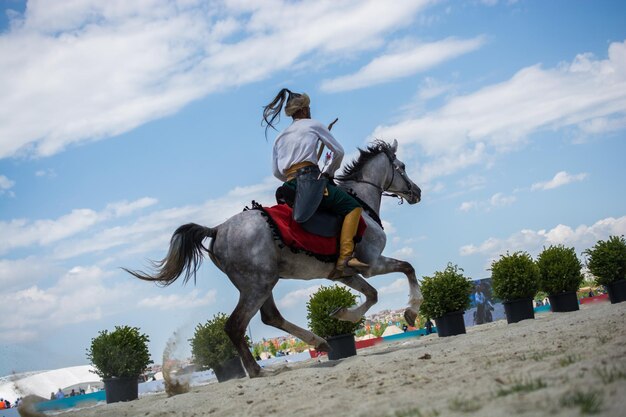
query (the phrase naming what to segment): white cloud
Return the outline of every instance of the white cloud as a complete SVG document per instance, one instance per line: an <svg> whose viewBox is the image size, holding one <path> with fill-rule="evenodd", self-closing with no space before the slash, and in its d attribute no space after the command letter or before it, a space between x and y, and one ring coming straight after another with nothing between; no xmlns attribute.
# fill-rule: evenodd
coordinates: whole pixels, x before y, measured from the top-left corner
<svg viewBox="0 0 626 417"><path fill-rule="evenodd" d="M529 135L544 130L568 127L578 128L581 132L596 120L623 120L626 113L626 42L614 42L608 47L608 59L603 60L595 59L589 54L579 54L570 64L562 64L555 68L545 69L538 65L530 66L519 71L510 79L501 83L488 86L468 95L454 97L437 110L418 117L409 117L393 125L377 127L371 136L377 138L396 138L400 143L417 145L430 161L422 168L422 178L431 179L456 172L471 165L483 164L495 153L508 151L522 145ZM619 128L623 123L614 122L611 128Z"/></svg>
<svg viewBox="0 0 626 417"><path fill-rule="evenodd" d="M381 222L385 231L386 235L388 236L392 235L396 233L396 229L393 224L389 221L383 220L381 218Z"/></svg>
<svg viewBox="0 0 626 417"><path fill-rule="evenodd" d="M470 146L466 149L454 154L447 154L430 160L420 166L418 174L415 177L420 179L420 181L430 182L439 177L446 176L468 167L482 163L489 165L490 158L486 153L486 147L484 143L478 143L472 147Z"/></svg>
<svg viewBox="0 0 626 417"><path fill-rule="evenodd" d="M420 235L420 236L408 238L398 237L399 236L393 237L392 242L396 245L413 245L417 242L423 241L427 239L427 236L423 235Z"/></svg>
<svg viewBox="0 0 626 417"><path fill-rule="evenodd" d="M499 0L479 0L481 4L491 7L497 5L499 2ZM512 5L516 3L517 3L518 0L505 0L507 1L502 1L504 2L508 5Z"/></svg>
<svg viewBox="0 0 626 417"><path fill-rule="evenodd" d="M351 0L343 2L323 0L312 3L273 0L261 2L220 1L210 2L145 0L141 2L88 0L80 2L29 2L23 16L13 17L9 30L0 35L0 56L4 57L0 71L0 108L12 110L0 113L0 158L27 153L42 156L55 154L70 145L120 134L149 121L175 112L192 101L229 87L252 83L312 58L332 58L345 51L353 53L379 46L388 33L409 25L431 1L427 0L395 3L391 8L387 2Z"/></svg>
<svg viewBox="0 0 626 417"><path fill-rule="evenodd" d="M501 193L496 193L489 199L489 203L491 207L504 207L510 205L514 202L516 201L516 197L512 196L507 196Z"/></svg>
<svg viewBox="0 0 626 417"><path fill-rule="evenodd" d="M0 253L5 252L10 249L35 245L46 245L63 239L87 229L97 223L98 219L98 213L89 209L75 209L70 213L53 220L39 220L32 222L22 219L13 220L9 222L0 222L0 235L8 237L0 240Z"/></svg>
<svg viewBox="0 0 626 417"><path fill-rule="evenodd" d="M461 211L467 212L474 209L479 209L487 211L497 208L508 206L512 204L516 201L516 196L508 196L502 193L497 193L493 195L486 201L472 201L462 202L458 209Z"/></svg>
<svg viewBox="0 0 626 417"><path fill-rule="evenodd" d="M416 93L410 102L399 107L399 114L396 118L396 120L401 120L422 113L424 110L428 101L446 94L451 94L456 87L454 84L443 82L432 77L424 77Z"/></svg>
<svg viewBox="0 0 626 417"><path fill-rule="evenodd" d="M315 285L309 287L292 291L286 294L277 301L277 306L280 308L289 308L293 307L297 305L305 304L309 299L313 293L314 293L319 289L321 285Z"/></svg>
<svg viewBox="0 0 626 417"><path fill-rule="evenodd" d="M430 43L422 43L404 48L400 51L395 51L376 58L353 74L347 75L324 81L321 86L322 91L332 92L347 91L379 84L410 76L419 72L425 71L443 62L478 49L486 42L483 36L471 39L460 39L450 38Z"/></svg>
<svg viewBox="0 0 626 417"><path fill-rule="evenodd" d="M3 291L11 291L16 287L23 284L25 282L34 283L48 276L53 276L59 272L58 268L47 260L40 257L31 256L23 259L0 259L0 285Z"/></svg>
<svg viewBox="0 0 626 417"><path fill-rule="evenodd" d="M53 169L47 169L45 170L39 170L35 172L35 176L40 177L47 177L52 178L56 177L57 174L56 173Z"/></svg>
<svg viewBox="0 0 626 417"><path fill-rule="evenodd" d="M440 82L431 77L427 77L422 83L418 92L417 96L419 100L424 101L432 99L452 90L453 86L449 84L443 83Z"/></svg>
<svg viewBox="0 0 626 417"><path fill-rule="evenodd" d="M16 219L6 222L0 220L0 235L5 237L0 242L0 254L12 249L34 245L45 246L68 238L91 228L95 225L106 220L127 215L138 209L150 206L157 201L150 198L143 198L132 202L121 202L109 204L103 211L97 212L91 209L74 209L70 213L53 220L49 219L30 221L23 219Z"/></svg>
<svg viewBox="0 0 626 417"><path fill-rule="evenodd" d="M458 186L465 189L473 190L483 188L487 181L485 177L478 175L474 174L470 174L457 182Z"/></svg>
<svg viewBox="0 0 626 417"><path fill-rule="evenodd" d="M2 192L11 188L15 185L15 182L3 175L0 175L0 192Z"/></svg>
<svg viewBox="0 0 626 417"><path fill-rule="evenodd" d="M153 198L146 197L130 202L124 201L108 204L104 212L110 212L113 217L118 217L125 216L129 215L138 210L149 207L159 202Z"/></svg>
<svg viewBox="0 0 626 417"><path fill-rule="evenodd" d="M446 189L446 185L443 182L440 181L433 183L425 183L425 185L421 187L422 191L422 192L437 193L441 193Z"/></svg>
<svg viewBox="0 0 626 417"><path fill-rule="evenodd" d="M51 288L42 288L36 285L14 292L4 292L3 297L4 302L0 304L0 317L11 317L11 320L0 320L0 341L22 342L36 339L61 326L99 319L103 317L105 311L109 314L117 313L119 309L130 304L133 294L130 284L116 284L111 281L112 274L97 267L75 267L66 272Z"/></svg>
<svg viewBox="0 0 626 417"><path fill-rule="evenodd" d="M598 240L605 239L612 235L626 235L626 216L615 219L611 217L600 220L590 226L580 225L575 228L560 224L549 230L537 230L525 229L513 234L507 238L502 239L494 237L489 238L479 245L468 245L461 247L460 254L465 256L479 254L486 255L494 259L505 252L526 251L535 256L546 246L560 244L576 248L578 253L594 245Z"/></svg>
<svg viewBox="0 0 626 417"><path fill-rule="evenodd" d="M461 206L460 204L459 210L466 212L476 208L478 203L475 201L469 201L467 202L462 202Z"/></svg>
<svg viewBox="0 0 626 417"><path fill-rule="evenodd" d="M557 188L570 183L574 182L578 182L583 180L587 177L587 173L570 174L565 171L560 171L549 181L538 182L532 185L531 188L532 191L537 190L547 190Z"/></svg>
<svg viewBox="0 0 626 417"><path fill-rule="evenodd" d="M402 247L392 253L392 257L398 259L404 259L408 258L413 255L413 248L409 247Z"/></svg>
<svg viewBox="0 0 626 417"><path fill-rule="evenodd" d="M621 130L626 128L626 117L618 117L614 118L606 117L599 117L582 123L578 126L584 134L594 135L613 132Z"/></svg>
<svg viewBox="0 0 626 417"><path fill-rule="evenodd" d="M380 288L377 292L381 295L387 294L404 293L408 293L409 289L407 280L403 278L398 278L393 282L389 285Z"/></svg>
<svg viewBox="0 0 626 417"><path fill-rule="evenodd" d="M138 306L144 308L156 308L162 310L175 310L195 308L197 307L215 304L217 291L213 289L206 292L203 296L198 289L194 289L188 294L181 295L173 294L165 296L160 295L152 297L144 298L138 302Z"/></svg>
<svg viewBox="0 0 626 417"><path fill-rule="evenodd" d="M140 217L130 224L122 226L107 228L87 237L64 241L57 244L52 255L58 259L66 259L93 252L100 252L113 248L124 246L129 248L124 251L124 255L143 253L153 250L166 250L173 231L182 224L192 222L210 226L214 226L224 221L233 215L239 213L253 199L260 202L274 201L275 179L267 178L261 183L245 187L237 187L222 197L207 201L202 204L177 207L156 211Z"/></svg>

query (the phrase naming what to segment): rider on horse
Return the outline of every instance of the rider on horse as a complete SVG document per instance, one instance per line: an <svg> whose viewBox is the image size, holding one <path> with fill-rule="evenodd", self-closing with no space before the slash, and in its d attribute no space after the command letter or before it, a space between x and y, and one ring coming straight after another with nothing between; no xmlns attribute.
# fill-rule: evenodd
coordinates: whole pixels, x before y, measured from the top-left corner
<svg viewBox="0 0 626 417"><path fill-rule="evenodd" d="M318 208L329 211L343 217L339 242L340 246L335 269L331 274L330 278L342 277L345 267L360 269L369 267L354 256L354 240L362 211L360 204L351 196L329 180L341 164L344 154L343 148L332 135L329 129L318 121L311 118L310 99L307 94L294 93L287 89L282 89L272 101L264 107L263 118L268 127L274 128L273 122L279 118L284 104L285 115L293 118L293 123L279 134L275 141L273 151L273 174L287 186L296 191L294 206L294 220L300 223L307 221ZM318 165L318 155L317 146L319 141L333 153L332 161L321 173Z"/></svg>

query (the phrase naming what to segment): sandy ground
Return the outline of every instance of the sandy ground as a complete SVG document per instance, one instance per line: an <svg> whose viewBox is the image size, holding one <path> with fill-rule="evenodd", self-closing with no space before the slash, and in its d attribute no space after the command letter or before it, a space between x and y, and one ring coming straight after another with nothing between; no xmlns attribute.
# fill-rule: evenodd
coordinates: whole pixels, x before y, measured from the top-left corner
<svg viewBox="0 0 626 417"><path fill-rule="evenodd" d="M586 415L585 405L601 416L626 416L626 304L598 303L572 313L543 313L536 318L511 325L501 321L468 328L467 335L439 338L436 334L403 342L387 343L359 351L357 356L339 361L313 360L290 364L287 371L267 378L243 379L193 388L191 392L169 398L164 394L145 396L134 402L105 405L59 414L64 417L77 416L145 417L168 416L182 417L217 416L371 416L417 417L474 415L479 416L569 416Z"/></svg>

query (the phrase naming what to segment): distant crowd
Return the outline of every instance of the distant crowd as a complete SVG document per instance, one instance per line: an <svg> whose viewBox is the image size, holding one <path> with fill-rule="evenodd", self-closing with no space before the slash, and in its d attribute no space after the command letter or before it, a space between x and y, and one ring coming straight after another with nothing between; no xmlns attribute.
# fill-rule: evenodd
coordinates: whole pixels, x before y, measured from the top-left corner
<svg viewBox="0 0 626 417"><path fill-rule="evenodd" d="M61 399L68 397L72 397L86 394L85 388L79 387L77 392L74 388L68 394L64 393L60 387L57 392L51 392L50 396L50 400L54 400ZM5 409L14 408L18 407L22 400L22 397L18 397L13 404L10 401L0 397L0 410Z"/></svg>
<svg viewBox="0 0 626 417"><path fill-rule="evenodd" d="M72 397L79 395L83 395L87 392L82 388L79 388L78 391L72 389L70 393L66 394L59 388L56 393L52 392L51 391L50 400L61 399L67 397L67 396ZM15 408L18 407L22 400L22 397L18 397L13 404L10 401L0 397L0 410L3 409Z"/></svg>
<svg viewBox="0 0 626 417"><path fill-rule="evenodd" d="M22 399L21 398L17 398L15 402L12 405L11 402L8 400L6 400L2 398L0 398L0 410L3 409L8 409L14 407L18 407Z"/></svg>
<svg viewBox="0 0 626 417"><path fill-rule="evenodd" d="M50 400L61 399L65 398L66 396L73 397L79 395L83 395L85 394L85 390L81 387L77 393L75 390L76 389L72 389L70 393L66 395L59 387L58 391L56 393L52 392L51 391Z"/></svg>

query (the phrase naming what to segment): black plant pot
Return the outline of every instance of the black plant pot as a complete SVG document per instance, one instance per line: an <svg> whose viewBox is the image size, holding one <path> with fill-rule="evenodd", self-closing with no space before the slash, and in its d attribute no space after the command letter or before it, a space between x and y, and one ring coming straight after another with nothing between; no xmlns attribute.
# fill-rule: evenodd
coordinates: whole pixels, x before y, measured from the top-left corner
<svg viewBox="0 0 626 417"><path fill-rule="evenodd" d="M457 335L466 333L464 321L464 311L457 311L444 314L441 318L435 318L435 320L437 331L439 337L445 337Z"/></svg>
<svg viewBox="0 0 626 417"><path fill-rule="evenodd" d="M524 298L522 299L511 300L509 301L504 301L503 303L508 324L515 323L523 320L530 319L534 319L534 310L532 300L532 298Z"/></svg>
<svg viewBox="0 0 626 417"><path fill-rule="evenodd" d="M575 311L579 310L579 305L576 291L571 291L553 295L548 296L551 307L551 312L568 312Z"/></svg>
<svg viewBox="0 0 626 417"><path fill-rule="evenodd" d="M138 376L133 377L116 377L103 379L107 403L112 403L130 401L134 400L138 398Z"/></svg>
<svg viewBox="0 0 626 417"><path fill-rule="evenodd" d="M336 360L356 355L356 346L355 339L353 334L345 334L331 337L329 337L326 339L332 350L328 353L329 360Z"/></svg>
<svg viewBox="0 0 626 417"><path fill-rule="evenodd" d="M609 297L610 303L617 303L626 301L626 279L616 281L606 285Z"/></svg>
<svg viewBox="0 0 626 417"><path fill-rule="evenodd" d="M217 378L218 382L224 382L233 379L237 379L246 377L246 373L239 356L237 356L224 362L220 365L215 367L213 370Z"/></svg>

